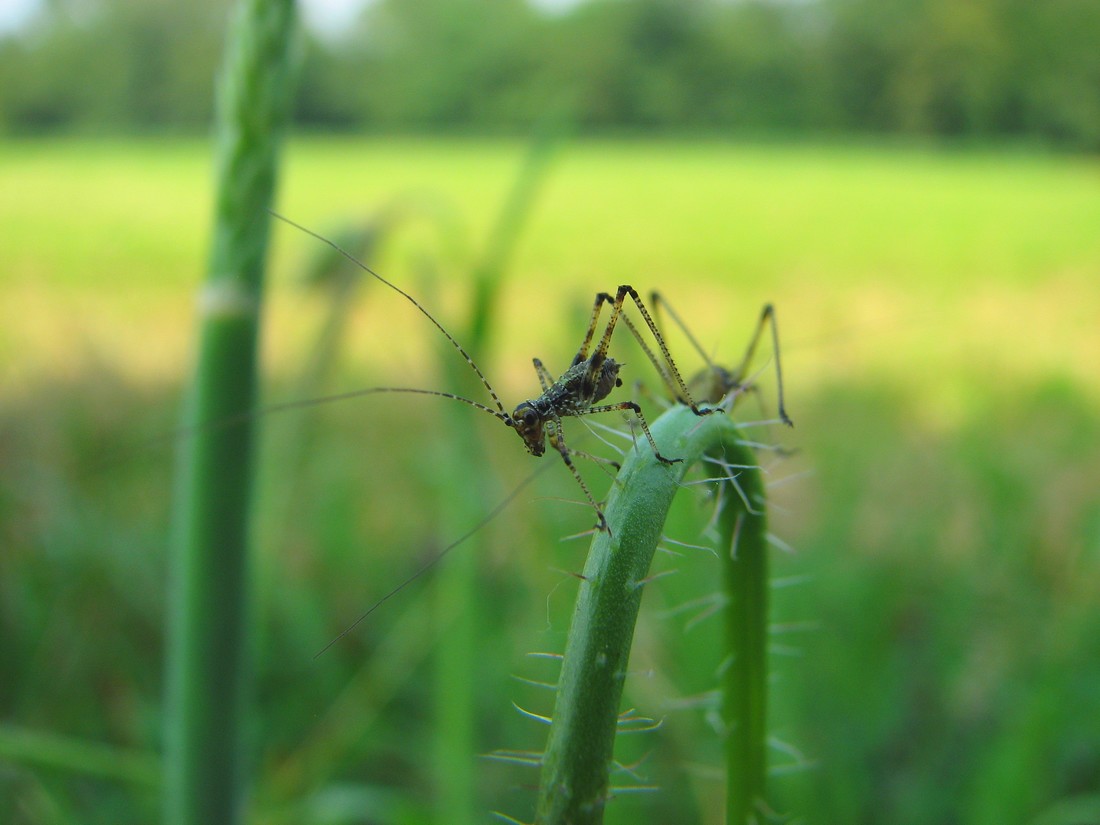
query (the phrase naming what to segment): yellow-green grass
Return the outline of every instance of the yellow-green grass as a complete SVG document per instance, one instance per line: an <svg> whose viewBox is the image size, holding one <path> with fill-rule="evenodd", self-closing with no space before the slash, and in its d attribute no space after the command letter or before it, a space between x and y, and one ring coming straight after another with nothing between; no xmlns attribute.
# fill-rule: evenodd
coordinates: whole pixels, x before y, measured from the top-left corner
<svg viewBox="0 0 1100 825"><path fill-rule="evenodd" d="M778 307L795 457L773 469L773 478L812 472L775 489L774 531L800 552L777 557L777 575L812 576L810 582L776 591L776 618L816 629L776 639L800 655L778 659L774 732L819 767L776 782L775 806L815 822L1020 822L1062 798L1097 793L1100 675L1093 656L1100 566L1100 324L1100 169L1089 159L990 150L934 153L915 148L588 141L563 146L511 266L504 313L487 370L509 404L535 392L531 355L558 371L572 354L593 294L622 282L662 290L720 361L735 361L765 299ZM203 142L71 142L0 144L0 368L4 381L0 425L3 646L4 722L150 756L158 747L164 489L171 450L142 438L170 428L190 343L194 286L204 268L210 175ZM264 580L256 805L266 821L303 821L305 803L338 809L344 791L383 821L422 813L429 734L424 657L447 613L410 591L315 664L310 656L435 545L440 477L465 477L505 491L535 465L512 435L485 417L486 462L440 474L439 416L478 421L474 411L416 398L376 398L325 409L319 422L288 415L269 422L259 534ZM458 278L478 249L524 152L518 142L302 139L291 141L280 201L285 214L323 231L405 195L460 226L442 238L431 219L401 229L373 263L448 320L461 318L468 296ZM525 650L560 650L582 548L559 537L590 526L591 512L547 498L579 498L565 472L550 472L486 533L484 658L470 665L485 714L478 727L486 748L540 747L542 731L515 718L510 703L547 711L542 695L509 681L509 673L553 680L523 658ZM714 628L661 612L710 592L713 569L691 554L660 563L679 570L646 593L637 662L627 701L667 720L659 739L641 739L623 761L653 752L642 773L664 789L657 798L608 808L615 821L716 821L718 744L702 713L675 711L676 701L715 686ZM329 391L382 382L438 387L436 332L397 296L369 284ZM28 820L148 821L153 792L102 777L110 772L3 752L18 767L0 794L31 811ZM317 242L278 227L267 340L270 400L287 399L322 308L290 283ZM479 769L483 804L528 817L510 789L534 778ZM690 542L709 514L686 501L668 532ZM766 370L761 401L746 400L743 417L775 410ZM639 355L626 349L628 379L652 380ZM432 284L423 262L441 249L444 282ZM688 372L699 362L676 335L673 350ZM583 467L600 496L607 486L598 469Z"/></svg>
<svg viewBox="0 0 1100 825"><path fill-rule="evenodd" d="M667 291L715 346L737 348L755 308L765 299L777 302L790 350L792 377L803 359L799 385L842 371L918 384L937 381L952 398L966 385L1063 371L1095 392L1100 333L1091 321L1100 315L1097 164L1087 159L991 151L936 154L916 149L745 146L718 143L588 142L566 147L517 254L509 302L507 369L517 371L517 390L527 383L526 358L569 346L563 305L621 282ZM205 250L210 173L205 144L194 142L81 142L7 144L0 148L0 216L6 229L0 267L4 296L0 348L6 368L59 369L90 350L164 371L176 368L187 339L192 286ZM409 140L297 140L290 147L280 203L291 217L322 228L338 216L367 213L395 196L412 193L439 200L468 226L467 244L478 244L523 151L516 143ZM312 246L308 239L282 230L275 269L283 273ZM445 317L447 303L433 301Z"/></svg>

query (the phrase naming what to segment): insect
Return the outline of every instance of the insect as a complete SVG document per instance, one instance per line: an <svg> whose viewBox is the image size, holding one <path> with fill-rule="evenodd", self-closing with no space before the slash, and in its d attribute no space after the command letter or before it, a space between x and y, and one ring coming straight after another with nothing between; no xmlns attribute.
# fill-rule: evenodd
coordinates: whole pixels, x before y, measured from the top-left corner
<svg viewBox="0 0 1100 825"><path fill-rule="evenodd" d="M636 289L628 285L620 285L615 294L601 293L597 294L584 339L568 369L556 380L537 357L532 360L543 391L538 397L521 402L509 414L492 386L467 352L427 309L409 294L381 276L332 241L273 211L273 216L328 245L351 262L404 297L434 325L458 351L473 370L493 401L493 407L448 392L415 388L381 387L355 391L319 400L332 400L380 392L408 392L450 398L492 415L518 434L530 454L537 457L545 455L547 443L557 451L597 515L596 529L605 532L608 528L603 512L573 461L573 455L585 455L572 450L566 443L561 419L615 411L629 411L634 415L658 460L666 465L681 460L663 456L658 449L639 405L633 401L601 403L623 381L618 375L622 365L607 354L618 320L623 320L638 339L642 341L639 329L622 313L627 298L633 302L658 345L661 355L659 360L647 345L643 346L665 381L676 388L677 395L699 416L716 411L716 407L698 407L673 360L657 326ZM604 304L611 304L610 313L602 334L597 341L595 336Z"/></svg>
<svg viewBox="0 0 1100 825"><path fill-rule="evenodd" d="M623 319L636 341L656 368L672 398L678 402L694 406L696 398L713 405L725 405L740 393L753 388L751 382L746 381L747 372L752 362L765 325L770 325L777 380L778 412L780 420L788 426L794 426L785 409L783 382L778 335L774 306L769 303L764 305L758 320L756 329L738 366L732 370L715 363L666 299L657 291L650 293L650 301L656 326L661 329L660 315L662 311L669 315L704 361L705 367L687 382L689 392L685 394L680 388L679 376L671 376L651 351L644 339L627 317ZM658 340L663 340L663 333Z"/></svg>

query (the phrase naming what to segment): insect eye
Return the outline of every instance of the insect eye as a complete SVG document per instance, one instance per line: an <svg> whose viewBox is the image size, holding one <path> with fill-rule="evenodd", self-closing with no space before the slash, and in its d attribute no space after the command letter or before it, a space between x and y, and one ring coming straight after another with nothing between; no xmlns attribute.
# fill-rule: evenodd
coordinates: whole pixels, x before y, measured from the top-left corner
<svg viewBox="0 0 1100 825"><path fill-rule="evenodd" d="M538 414L532 409L527 409L523 415L523 420L526 425L531 426L535 425L538 421Z"/></svg>
<svg viewBox="0 0 1100 825"><path fill-rule="evenodd" d="M620 387L624 384L621 378L617 378L615 384L616 387Z"/></svg>

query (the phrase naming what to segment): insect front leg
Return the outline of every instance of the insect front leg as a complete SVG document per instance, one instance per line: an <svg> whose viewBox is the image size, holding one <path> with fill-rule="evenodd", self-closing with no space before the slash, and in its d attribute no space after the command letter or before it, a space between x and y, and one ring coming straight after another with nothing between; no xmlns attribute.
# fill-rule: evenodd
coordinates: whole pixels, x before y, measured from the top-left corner
<svg viewBox="0 0 1100 825"><path fill-rule="evenodd" d="M572 451L565 443L561 419L555 415L549 428L548 441L559 453L561 457L581 488L586 498L597 514L598 521L596 526L598 530L610 532L602 509L596 501L572 459Z"/></svg>

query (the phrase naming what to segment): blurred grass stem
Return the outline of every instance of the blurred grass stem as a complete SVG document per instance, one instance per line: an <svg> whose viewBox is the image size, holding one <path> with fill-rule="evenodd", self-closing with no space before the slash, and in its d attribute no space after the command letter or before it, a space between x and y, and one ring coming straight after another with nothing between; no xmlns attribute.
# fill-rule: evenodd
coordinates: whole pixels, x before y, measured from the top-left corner
<svg viewBox="0 0 1100 825"><path fill-rule="evenodd" d="M214 228L207 280L200 299L201 330L196 374L185 414L187 426L240 416L239 424L200 432L181 448L176 490L171 573L165 744L164 820L173 825L205 825L243 821L246 778L243 743L246 734L250 603L248 525L252 472L252 427L247 412L255 407L260 302L278 154L291 90L291 46L295 17L293 0L243 0L238 8L219 85L216 119L216 181Z"/></svg>
<svg viewBox="0 0 1100 825"><path fill-rule="evenodd" d="M470 672L479 660L479 641L486 621L482 615L484 598L483 584L478 575L480 561L485 555L477 538L439 574L436 587L441 625L445 627L446 643L437 647L436 738L436 769L440 820L458 824L478 821L472 755L478 751L473 721L477 716L476 676ZM474 294L470 315L460 337L484 369L497 319L500 299L511 256L528 219L549 166L557 136L556 130L543 129L532 141L520 165L509 192L499 210L479 260L472 267ZM494 496L494 478L484 457L487 451L479 430L447 417L447 443L438 448L451 459L439 462L446 480L442 518L446 534L454 534L489 509ZM481 390L472 371L448 347L439 354L450 387L472 398ZM486 475L475 483L470 475L483 471Z"/></svg>

